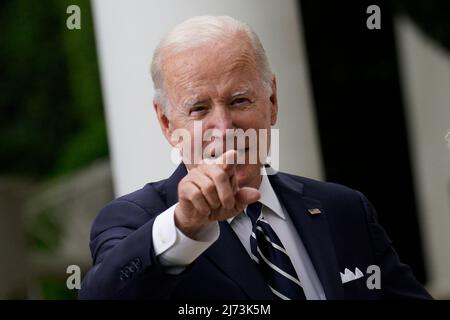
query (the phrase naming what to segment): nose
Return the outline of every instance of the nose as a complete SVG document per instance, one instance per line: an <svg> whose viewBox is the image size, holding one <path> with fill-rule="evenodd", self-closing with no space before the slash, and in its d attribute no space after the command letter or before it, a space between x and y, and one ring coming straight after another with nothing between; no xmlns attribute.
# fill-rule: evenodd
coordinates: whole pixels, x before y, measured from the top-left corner
<svg viewBox="0 0 450 320"><path fill-rule="evenodd" d="M233 124L232 115L230 110L224 106L218 106L214 108L214 109L210 119L211 123L210 122L211 127L220 131L223 137L224 136L225 136L227 128L228 129L233 129Z"/></svg>
<svg viewBox="0 0 450 320"><path fill-rule="evenodd" d="M204 132L208 132L205 138L208 141L216 141L209 144L211 146L217 147L217 139L221 140L222 146L223 149L219 152L225 152L227 145L228 135L233 135L232 129L234 124L232 118L232 114L230 110L225 106L221 105L215 105L212 109L210 113L207 118L207 122L205 123ZM230 130L228 134L226 130Z"/></svg>

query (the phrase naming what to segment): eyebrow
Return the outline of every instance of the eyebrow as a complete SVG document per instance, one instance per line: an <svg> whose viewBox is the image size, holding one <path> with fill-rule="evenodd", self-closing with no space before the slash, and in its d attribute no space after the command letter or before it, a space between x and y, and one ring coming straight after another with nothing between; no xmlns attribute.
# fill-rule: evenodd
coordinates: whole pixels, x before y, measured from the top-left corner
<svg viewBox="0 0 450 320"><path fill-rule="evenodd" d="M249 88L245 89L244 89L233 93L230 97L232 99L239 96L246 95L251 95L253 92L253 90Z"/></svg>
<svg viewBox="0 0 450 320"><path fill-rule="evenodd" d="M182 105L187 108L204 104L209 102L211 100L209 99L204 99L200 100L196 98L193 98L189 99Z"/></svg>
<svg viewBox="0 0 450 320"><path fill-rule="evenodd" d="M186 108L193 107L200 105L203 105L210 102L211 99L207 98L208 99L189 98L182 106ZM251 95L253 94L253 90L249 88L247 88L234 92L230 97L230 99L237 98L235 97L246 95Z"/></svg>

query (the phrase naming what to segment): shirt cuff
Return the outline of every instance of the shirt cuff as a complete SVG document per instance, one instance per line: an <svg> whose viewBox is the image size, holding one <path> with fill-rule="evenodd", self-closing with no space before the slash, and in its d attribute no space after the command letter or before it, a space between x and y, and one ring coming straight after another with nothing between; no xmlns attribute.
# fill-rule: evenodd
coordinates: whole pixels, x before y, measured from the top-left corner
<svg viewBox="0 0 450 320"><path fill-rule="evenodd" d="M196 240L190 238L185 235L176 227L174 217L175 208L178 202L156 217L153 225L152 236L154 250L160 261L163 265L172 267L179 266L187 266L206 250L211 245L217 240L220 234L220 230L218 222L212 222L200 231L196 236Z"/></svg>

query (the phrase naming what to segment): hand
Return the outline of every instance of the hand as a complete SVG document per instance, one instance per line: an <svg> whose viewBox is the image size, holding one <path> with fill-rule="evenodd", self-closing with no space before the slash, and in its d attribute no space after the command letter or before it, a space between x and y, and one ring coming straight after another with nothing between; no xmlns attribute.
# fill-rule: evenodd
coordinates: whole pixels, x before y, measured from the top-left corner
<svg viewBox="0 0 450 320"><path fill-rule="evenodd" d="M242 211L247 205L257 201L260 197L260 193L257 189L248 187L239 188L235 175L237 154L235 150L229 150L216 160L203 159L196 168L191 169L185 177L180 182L178 186L178 194L179 202L175 209L175 224L186 236L195 239L195 236L200 230L213 221L222 221L234 216Z"/></svg>

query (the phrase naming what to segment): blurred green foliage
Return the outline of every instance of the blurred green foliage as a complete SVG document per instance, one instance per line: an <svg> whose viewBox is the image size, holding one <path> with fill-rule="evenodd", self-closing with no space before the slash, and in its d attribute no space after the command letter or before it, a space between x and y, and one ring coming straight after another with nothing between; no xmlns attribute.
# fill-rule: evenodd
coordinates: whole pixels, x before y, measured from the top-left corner
<svg viewBox="0 0 450 320"><path fill-rule="evenodd" d="M53 252L60 244L61 239L63 236L63 232L62 227L59 222L55 217L54 213L47 209L40 212L32 217L26 238L29 243L28 244L33 251Z"/></svg>
<svg viewBox="0 0 450 320"><path fill-rule="evenodd" d="M11 175L31 177L40 182L63 176L87 165L94 160L106 157L108 153L106 130L102 101L92 18L90 0L48 0L40 1L16 0L14 1L0 1L0 175ZM57 249L65 235L60 219L56 219L61 213L45 209L31 218L26 236L30 251L51 254ZM72 299L76 297L77 292L66 288L66 276L64 269L61 274L46 274L35 279L35 285L43 299ZM66 13L67 7L74 4L81 8L81 30L69 30L66 26L66 21L70 14ZM11 293L11 297L22 298L27 297L26 291L19 290Z"/></svg>
<svg viewBox="0 0 450 320"><path fill-rule="evenodd" d="M43 276L38 279L38 284L42 295L42 299L47 300L74 300L77 298L78 290L71 290L67 289L66 283L66 279L67 275L63 274L61 275L49 275Z"/></svg>
<svg viewBox="0 0 450 320"><path fill-rule="evenodd" d="M0 4L0 162L0 173L33 176L38 178L55 177L71 172L97 159L108 155L105 121L103 111L90 3L86 0L71 1L59 0L31 1L27 0L1 1ZM77 4L81 10L81 30L69 30L66 26L67 13L66 8L71 4Z"/></svg>

